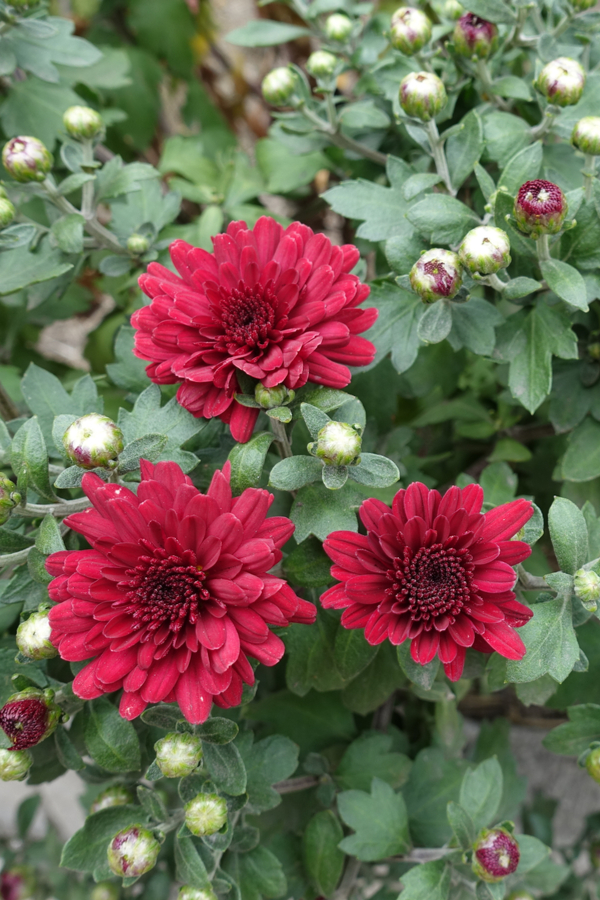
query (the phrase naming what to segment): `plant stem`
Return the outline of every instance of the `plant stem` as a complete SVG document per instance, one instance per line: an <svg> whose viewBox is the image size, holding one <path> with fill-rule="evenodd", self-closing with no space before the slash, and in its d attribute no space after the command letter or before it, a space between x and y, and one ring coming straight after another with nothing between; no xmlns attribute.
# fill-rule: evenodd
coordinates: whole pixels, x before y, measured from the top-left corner
<svg viewBox="0 0 600 900"><path fill-rule="evenodd" d="M361 866L361 862L357 859L350 856L347 862L342 880L339 886L333 895L333 900L347 900L350 896L355 886L356 879L359 873Z"/></svg>
<svg viewBox="0 0 600 900"><path fill-rule="evenodd" d="M82 187L82 198L81 213L87 221L91 220L94 216L94 194L95 186L94 181L88 181ZM86 140L82 142L82 167L86 172L88 166L94 162L94 152L92 140Z"/></svg>
<svg viewBox="0 0 600 900"><path fill-rule="evenodd" d="M92 214L91 218L87 219L84 225L85 230L98 241L101 249L111 249L115 254L124 255L129 255L127 250L121 245L116 237L98 221L96 217ZM43 182L43 186L50 200L61 210L66 214L83 214L59 193L49 179Z"/></svg>
<svg viewBox="0 0 600 900"><path fill-rule="evenodd" d="M548 235L544 234L545 235L540 235L537 241L537 248L538 260L542 262L550 259L549 239Z"/></svg>
<svg viewBox="0 0 600 900"><path fill-rule="evenodd" d="M272 429L281 452L282 458L289 458L293 456L293 454L285 426L283 423L276 419L271 419Z"/></svg>
<svg viewBox="0 0 600 900"><path fill-rule="evenodd" d="M590 201L592 197L594 180L596 176L596 156L587 153L585 156L584 169L581 171L584 177L585 197L586 201Z"/></svg>
<svg viewBox="0 0 600 900"><path fill-rule="evenodd" d="M508 110L511 106L504 99L494 93L493 85L490 73L485 59L478 59L476 65L477 74L484 90L489 97L490 102L504 110Z"/></svg>
<svg viewBox="0 0 600 900"><path fill-rule="evenodd" d="M426 123L426 128L429 141L437 172L444 183L450 195L454 197L457 192L453 187L451 181L447 163L443 147L435 121L432 119Z"/></svg>
<svg viewBox="0 0 600 900"><path fill-rule="evenodd" d="M91 504L87 497L77 499L62 501L55 504L27 504L24 506L16 507L13 512L14 515L38 518L50 514L58 518L64 517L70 514L82 511L90 506Z"/></svg>
<svg viewBox="0 0 600 900"><path fill-rule="evenodd" d="M310 789L317 786L319 784L319 780L314 776L299 776L301 777L292 778L279 782L273 785L274 789L281 794L285 794Z"/></svg>
<svg viewBox="0 0 600 900"><path fill-rule="evenodd" d="M26 548L26 549L10 554L0 555L0 567L3 567L15 565L25 561L31 548Z"/></svg>
<svg viewBox="0 0 600 900"><path fill-rule="evenodd" d="M320 132L325 135L332 144L339 147L356 153L385 167L388 159L387 155L372 149L340 132L338 123L326 122L318 115L303 104L300 106L300 110L305 117L315 125ZM329 96L329 102L333 105L331 98Z"/></svg>
<svg viewBox="0 0 600 900"><path fill-rule="evenodd" d="M552 590L543 577L539 577L532 575L525 570L521 564L516 567L518 575L518 580L521 586L525 590Z"/></svg>
<svg viewBox="0 0 600 900"><path fill-rule="evenodd" d="M1 383L0 384L0 417L5 421L9 421L18 418L20 414L17 408Z"/></svg>
<svg viewBox="0 0 600 900"><path fill-rule="evenodd" d="M530 135L532 141L539 139L545 135L551 128L558 113L554 111L555 107L548 107L545 112L542 120L538 125L531 128Z"/></svg>
<svg viewBox="0 0 600 900"><path fill-rule="evenodd" d="M504 291L507 286L507 283L502 281L497 274L494 273L487 276L485 280L487 284L497 291L500 292Z"/></svg>

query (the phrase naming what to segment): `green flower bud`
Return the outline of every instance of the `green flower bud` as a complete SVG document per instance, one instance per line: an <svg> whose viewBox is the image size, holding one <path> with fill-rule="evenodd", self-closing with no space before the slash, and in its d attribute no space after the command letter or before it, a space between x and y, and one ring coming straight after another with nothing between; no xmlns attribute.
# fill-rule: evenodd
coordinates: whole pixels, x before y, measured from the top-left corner
<svg viewBox="0 0 600 900"><path fill-rule="evenodd" d="M570 0L572 6L579 11L584 11L590 9L596 5L597 0Z"/></svg>
<svg viewBox="0 0 600 900"><path fill-rule="evenodd" d="M306 68L310 75L316 78L325 78L333 75L338 64L338 58L328 51L320 50L312 53L309 57L306 63Z"/></svg>
<svg viewBox="0 0 600 900"><path fill-rule="evenodd" d="M318 431L317 441L308 445L309 452L323 461L326 465L343 466L356 465L360 463L360 455L362 440L359 430L351 425L343 422L331 421Z"/></svg>
<svg viewBox="0 0 600 900"><path fill-rule="evenodd" d="M198 766L202 757L202 744L199 738L189 733L169 733L155 744L156 762L162 773L169 778L180 778L191 774Z"/></svg>
<svg viewBox="0 0 600 900"><path fill-rule="evenodd" d="M107 788L99 794L91 805L90 810L91 814L95 813L107 808L134 803L135 799L133 792L122 785L114 785Z"/></svg>
<svg viewBox="0 0 600 900"><path fill-rule="evenodd" d="M519 229L535 239L544 234L557 234L561 229L568 210L568 204L565 196L561 189L554 183L539 179L525 183L519 189L514 206L514 214Z"/></svg>
<svg viewBox="0 0 600 900"><path fill-rule="evenodd" d="M160 849L160 844L151 831L140 825L132 825L118 832L112 839L108 847L107 854L109 867L114 874L123 877L139 877L152 869L156 862Z"/></svg>
<svg viewBox="0 0 600 900"><path fill-rule="evenodd" d="M600 117L590 116L579 120L574 127L571 137L571 143L578 149L584 153L589 155L596 156L600 155Z"/></svg>
<svg viewBox="0 0 600 900"><path fill-rule="evenodd" d="M600 361L600 342L594 342L587 345L587 352L591 358L597 361Z"/></svg>
<svg viewBox="0 0 600 900"><path fill-rule="evenodd" d="M447 94L443 83L439 77L432 73L426 72L411 72L400 82L399 97L401 107L409 116L427 121L433 118L443 109L447 102Z"/></svg>
<svg viewBox="0 0 600 900"><path fill-rule="evenodd" d="M511 261L509 238L504 230L491 226L481 226L473 229L465 236L459 248L458 253L462 265L472 274L490 275L509 265Z"/></svg>
<svg viewBox="0 0 600 900"><path fill-rule="evenodd" d="M35 870L28 866L14 866L9 869L3 869L0 878L0 896L6 900L34 900L34 898L39 896L37 881L35 875Z"/></svg>
<svg viewBox="0 0 600 900"><path fill-rule="evenodd" d="M593 780L600 784L600 746L590 751L586 759L585 765L589 775L593 778Z"/></svg>
<svg viewBox="0 0 600 900"><path fill-rule="evenodd" d="M216 895L212 889L208 888L204 890L199 890L187 885L182 886L180 889L176 900L217 900Z"/></svg>
<svg viewBox="0 0 600 900"><path fill-rule="evenodd" d="M354 27L352 20L346 15L340 13L336 13L328 17L325 24L325 32L328 39L332 41L343 42L347 41L352 34Z"/></svg>
<svg viewBox="0 0 600 900"><path fill-rule="evenodd" d="M61 718L61 709L53 702L54 692L50 690L42 691L36 688L29 688L11 695L0 710L0 726L11 741L15 750L25 750L38 744L54 732Z"/></svg>
<svg viewBox="0 0 600 900"><path fill-rule="evenodd" d="M512 834L504 828L498 827L490 829L483 829L479 835L473 846L473 860L472 869L476 876L485 882L492 883L498 882L516 871L520 857L520 851L518 843Z"/></svg>
<svg viewBox="0 0 600 900"><path fill-rule="evenodd" d="M102 118L98 112L92 108L83 106L72 106L66 110L63 116L63 124L68 134L76 140L91 139L95 138L102 132L104 127Z"/></svg>
<svg viewBox="0 0 600 900"><path fill-rule="evenodd" d="M0 229L4 229L10 225L14 219L16 212L14 205L10 200L4 198L0 198Z"/></svg>
<svg viewBox="0 0 600 900"><path fill-rule="evenodd" d="M78 419L71 424L63 436L63 445L70 461L81 468L90 469L101 467L112 469L117 466L119 453L124 449L123 435L119 427L108 417L95 413L91 413Z"/></svg>
<svg viewBox="0 0 600 900"><path fill-rule="evenodd" d="M580 600L585 609L591 612L595 612L598 606L598 602L600 599L600 576L591 570L580 569L575 573L574 580L574 589L576 597Z"/></svg>
<svg viewBox="0 0 600 900"><path fill-rule="evenodd" d="M293 95L296 87L296 74L288 66L274 69L264 77L262 84L262 93L266 102L274 106L282 106L286 105Z"/></svg>
<svg viewBox="0 0 600 900"><path fill-rule="evenodd" d="M197 836L206 836L218 832L227 822L227 810L226 801L217 794L207 794L201 793L184 805L185 823L190 831Z"/></svg>
<svg viewBox="0 0 600 900"><path fill-rule="evenodd" d="M429 304L441 299L450 299L454 297L462 285L461 261L458 255L451 251L434 248L422 254L410 271L409 276L412 288L421 298L423 302Z"/></svg>
<svg viewBox="0 0 600 900"><path fill-rule="evenodd" d="M561 57L547 64L540 73L535 83L537 90L545 96L549 103L561 107L576 104L581 97L586 81L586 73L582 66L575 60L565 57Z"/></svg>
<svg viewBox="0 0 600 900"><path fill-rule="evenodd" d="M496 25L470 12L468 12L461 16L456 25L453 35L454 48L457 53L467 58L486 59L496 48L498 37L498 30Z"/></svg>
<svg viewBox="0 0 600 900"><path fill-rule="evenodd" d="M16 643L18 648L23 655L34 660L50 659L58 655L58 651L50 641L51 628L47 609L41 607L33 613L18 626L16 637Z"/></svg>
<svg viewBox="0 0 600 900"><path fill-rule="evenodd" d="M120 889L116 884L109 882L101 882L94 887L90 896L90 900L119 900L120 894Z"/></svg>
<svg viewBox="0 0 600 900"><path fill-rule="evenodd" d="M28 750L0 749L0 780L3 781L23 780L27 774L33 763L33 758Z"/></svg>
<svg viewBox="0 0 600 900"><path fill-rule="evenodd" d="M14 180L21 183L34 181L43 182L53 166L53 157L42 142L34 137L20 136L12 139L5 144L2 153L2 159L4 167Z"/></svg>
<svg viewBox="0 0 600 900"><path fill-rule="evenodd" d="M461 17L465 12L465 10L461 3L456 0L446 0L443 9L443 14L448 18L455 20Z"/></svg>
<svg viewBox="0 0 600 900"><path fill-rule="evenodd" d="M150 245L148 239L143 235L134 232L127 240L127 249L132 255L139 256L147 252Z"/></svg>
<svg viewBox="0 0 600 900"><path fill-rule="evenodd" d="M273 388L267 388L260 381L255 388L255 400L261 405L263 409L271 409L286 405L292 402L295 396L295 391L288 389L283 385L279 385Z"/></svg>
<svg viewBox="0 0 600 900"><path fill-rule="evenodd" d="M409 7L401 7L395 11L391 19L390 36L390 43L404 54L410 56L420 51L431 39L432 31L432 24L426 15L418 9Z"/></svg>
<svg viewBox="0 0 600 900"><path fill-rule="evenodd" d="M0 472L0 525L6 523L10 516L12 509L21 502L21 494L17 491L14 483Z"/></svg>

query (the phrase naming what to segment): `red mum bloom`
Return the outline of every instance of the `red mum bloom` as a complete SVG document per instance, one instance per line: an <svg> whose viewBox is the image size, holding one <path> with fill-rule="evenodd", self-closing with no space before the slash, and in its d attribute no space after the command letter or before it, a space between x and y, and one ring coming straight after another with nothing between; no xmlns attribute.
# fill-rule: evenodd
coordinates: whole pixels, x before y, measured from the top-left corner
<svg viewBox="0 0 600 900"><path fill-rule="evenodd" d="M377 317L377 310L356 308L369 295L369 288L349 273L360 257L354 245L333 246L328 238L297 222L284 229L273 218L261 217L252 231L243 221L230 224L226 233L213 238L214 254L178 240L170 246L171 258L181 278L161 265L152 262L138 283L153 302L135 313L131 321L136 330L135 355L151 362L146 371L156 384L182 382L177 395L180 404L196 416L219 417L230 426L233 437L242 442L249 440L259 411L239 405L233 395L241 392L236 372L242 372L271 388L281 384L295 390L309 381L335 388L348 386L351 376L347 366L363 366L374 360L375 346L358 335L370 327Z"/></svg>
<svg viewBox="0 0 600 900"><path fill-rule="evenodd" d="M254 676L248 655L269 666L278 662L284 651L282 640L269 630L268 625L286 626L291 622L313 623L317 611L312 604L298 598L284 580L266 573L281 559L280 547L290 538L295 526L285 517L265 518L274 496L264 490L246 489L239 498L232 498L228 464L215 474L204 496L174 462L154 464L141 460L142 479L136 495L125 487L105 483L91 472L83 476L82 487L94 506L65 519L65 523L87 539L93 550L57 552L47 559L47 570L56 577L49 586L50 597L58 604L50 610L51 638L64 660L77 661L95 658L74 678L73 689L84 700L123 688L120 712L128 720L137 717L149 703L177 701L188 722L199 723L207 719L213 701L222 708L240 704L243 683L253 684Z"/></svg>
<svg viewBox="0 0 600 900"><path fill-rule="evenodd" d="M483 490L477 485L450 488L444 496L418 482L397 493L390 508L377 499L367 499L359 512L368 535L342 531L330 534L323 546L334 563L330 573L342 582L327 590L321 597L322 606L345 609L340 622L347 628L364 628L367 641L375 645L387 639L397 646L410 637L413 661L425 665L438 655L450 680L456 681L461 677L467 647L488 653L494 650L509 659L522 659L526 647L513 629L524 625L534 613L516 600L512 590L516 577L512 567L527 558L532 550L526 542L509 540L533 515L532 503L518 499L482 514Z"/></svg>

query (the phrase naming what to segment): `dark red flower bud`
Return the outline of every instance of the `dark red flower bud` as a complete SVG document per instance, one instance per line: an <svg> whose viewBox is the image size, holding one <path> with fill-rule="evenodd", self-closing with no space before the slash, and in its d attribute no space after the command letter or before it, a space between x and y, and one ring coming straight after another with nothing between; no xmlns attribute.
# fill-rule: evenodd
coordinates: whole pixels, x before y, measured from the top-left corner
<svg viewBox="0 0 600 900"><path fill-rule="evenodd" d="M15 866L3 871L0 876L0 897L4 900L31 900L36 890L36 881L34 875L33 870L26 866Z"/></svg>
<svg viewBox="0 0 600 900"><path fill-rule="evenodd" d="M453 39L456 51L461 55L470 58L485 59L494 51L497 41L498 29L493 23L479 17L471 12L466 12L457 22L453 35Z"/></svg>
<svg viewBox="0 0 600 900"><path fill-rule="evenodd" d="M487 882L496 882L513 873L518 865L520 857L519 845L513 835L501 826L493 829L484 829L480 834L473 847L474 852L473 871L481 879Z"/></svg>
<svg viewBox="0 0 600 900"><path fill-rule="evenodd" d="M60 710L44 692L32 688L11 696L6 703L0 710L0 725L13 744L12 750L25 750L38 744L53 732L57 725L61 714Z"/></svg>
<svg viewBox="0 0 600 900"><path fill-rule="evenodd" d="M524 183L520 188L514 206L514 213L519 229L535 238L545 234L555 234L560 231L568 209L568 205L565 195L557 185L548 181L538 179Z"/></svg>

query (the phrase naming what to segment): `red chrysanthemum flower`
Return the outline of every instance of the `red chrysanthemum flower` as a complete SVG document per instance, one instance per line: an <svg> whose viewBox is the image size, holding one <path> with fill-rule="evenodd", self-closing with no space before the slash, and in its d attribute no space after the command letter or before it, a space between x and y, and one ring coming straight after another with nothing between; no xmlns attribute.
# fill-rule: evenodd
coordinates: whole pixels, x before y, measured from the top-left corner
<svg viewBox="0 0 600 900"><path fill-rule="evenodd" d="M50 610L51 638L62 658L73 662L94 658L75 678L72 689L84 700L124 688L120 711L127 720L137 717L150 702L177 702L187 720L195 724L207 719L213 701L222 708L240 704L243 685L255 682L248 655L269 666L279 662L285 646L267 625L286 626L291 622L312 623L317 613L313 604L298 598L284 580L267 573L281 558L280 547L290 538L295 526L285 517L265 518L274 496L265 490L249 489L232 499L229 462L215 474L206 495L201 493L174 462L153 464L141 460L142 479L136 495L124 487L105 483L92 472L83 476L82 487L94 506L66 518L64 523L87 538L92 550L55 552L46 560L47 570L56 577L49 586L50 597L58 604Z"/></svg>
<svg viewBox="0 0 600 900"><path fill-rule="evenodd" d="M349 366L360 366L373 362L375 346L358 335L370 327L377 317L377 309L357 309L370 290L350 273L360 257L354 245L333 246L328 238L297 222L285 229L272 218L262 216L251 230L242 221L229 224L226 233L213 238L214 254L179 240L170 245L171 258L180 276L153 262L138 283L153 302L135 313L131 324L136 328L135 355L151 362L146 371L155 383L182 383L177 394L180 404L196 416L219 417L230 426L233 437L242 443L250 438L259 410L239 405L234 394L242 392L236 375L239 371L271 388L282 384L294 390L309 382L340 389L350 384Z"/></svg>
<svg viewBox="0 0 600 900"><path fill-rule="evenodd" d="M323 607L345 609L340 622L347 628L364 628L367 641L375 645L387 639L397 646L410 637L413 661L425 665L438 655L450 680L456 681L461 677L467 647L488 653L495 651L510 659L522 659L526 647L513 629L524 625L534 613L516 600L512 590L516 576L512 567L527 558L532 551L527 543L511 539L534 513L531 502L518 499L482 514L483 488L474 484L463 489L452 487L443 496L418 482L397 493L390 508L377 499L367 499L359 511L367 536L345 531L330 533L323 546L334 563L330 573L342 582L327 590L321 597Z"/></svg>

